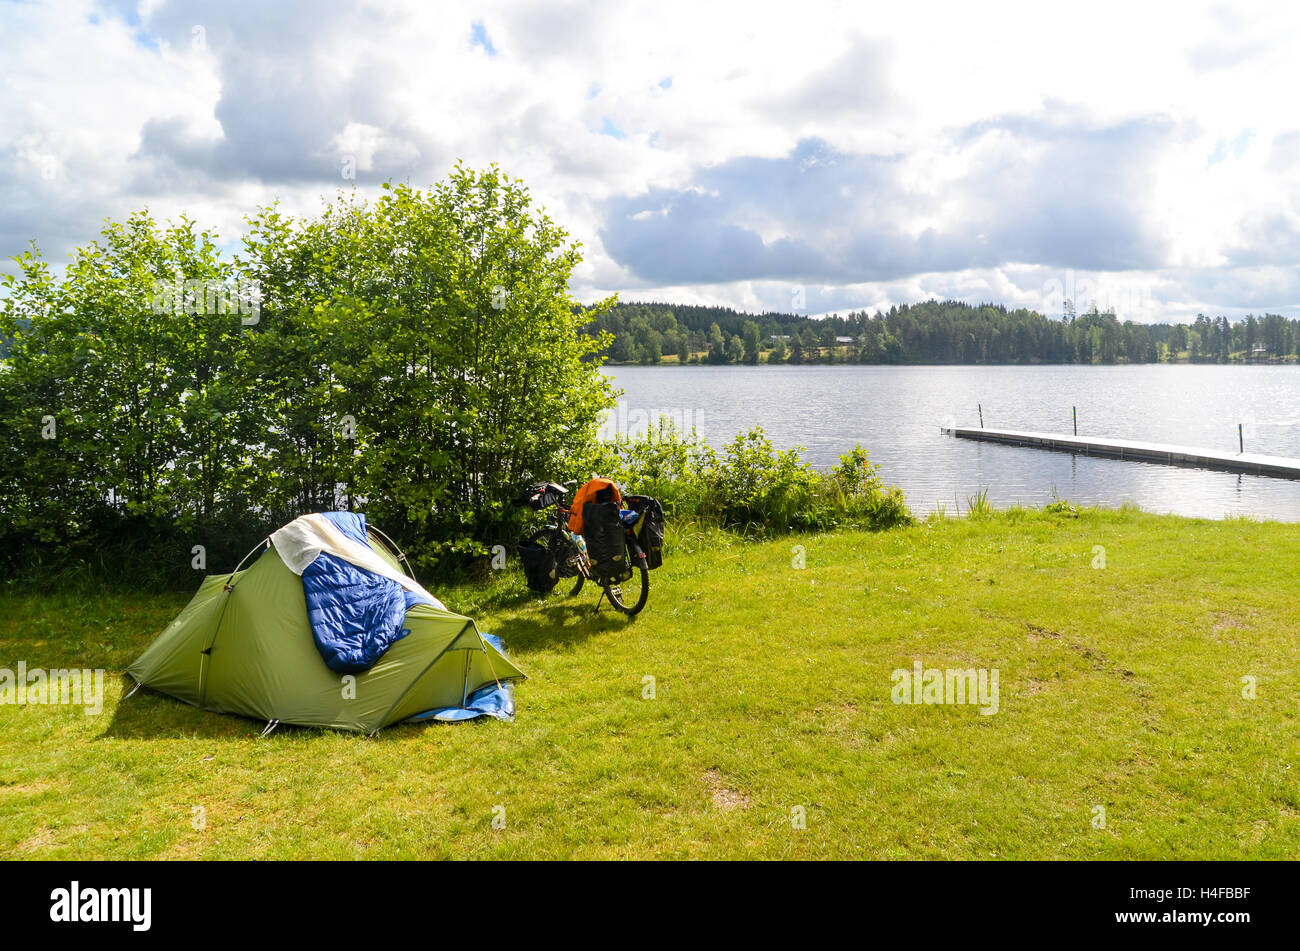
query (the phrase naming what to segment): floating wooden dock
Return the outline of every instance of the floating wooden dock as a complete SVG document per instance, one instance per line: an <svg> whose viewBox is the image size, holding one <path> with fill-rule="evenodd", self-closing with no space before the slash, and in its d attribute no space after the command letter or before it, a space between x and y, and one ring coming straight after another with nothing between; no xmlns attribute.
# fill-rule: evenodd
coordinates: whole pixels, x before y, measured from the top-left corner
<svg viewBox="0 0 1300 951"><path fill-rule="evenodd" d="M955 427L944 428L943 432L961 438L1115 459L1218 470L1293 479L1300 479L1300 459L1250 453L1235 453L1139 441L1000 429Z"/></svg>

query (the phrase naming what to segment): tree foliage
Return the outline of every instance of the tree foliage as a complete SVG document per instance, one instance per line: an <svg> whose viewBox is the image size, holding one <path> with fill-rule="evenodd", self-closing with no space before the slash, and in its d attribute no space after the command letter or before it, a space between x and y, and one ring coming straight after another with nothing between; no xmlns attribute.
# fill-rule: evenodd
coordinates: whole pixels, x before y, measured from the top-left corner
<svg viewBox="0 0 1300 951"><path fill-rule="evenodd" d="M0 543L11 564L39 556L69 557L124 542L149 549L154 539L189 569L190 543L233 547L301 513L357 507L406 544L424 570L453 571L497 541L514 515L504 505L522 481L577 473L613 395L598 367L607 340L578 331L614 303L580 308L566 290L580 249L544 212L533 208L526 188L493 168L479 173L459 166L430 191L391 185L371 204L345 194L314 218L293 218L274 206L250 217L242 253L227 261L218 252L218 238L187 220L161 227L144 212L105 229L102 239L78 251L64 277L56 279L36 252L22 254L0 311L0 332L13 342L0 371Z"/></svg>
<svg viewBox="0 0 1300 951"><path fill-rule="evenodd" d="M760 426L738 434L718 452L694 433L684 434L663 420L658 428L633 438L624 436L597 446L591 467L618 481L627 491L645 493L660 499L675 524L687 520L765 535L797 531L821 531L849 527L878 530L909 523L912 519L900 489L886 485L860 445L841 456L838 466L823 472L800 460L801 448L776 449Z"/></svg>
<svg viewBox="0 0 1300 951"><path fill-rule="evenodd" d="M652 303L623 303L589 323L588 332L609 334L615 342L605 353L613 362L625 362L629 347L640 353L655 346L649 330L659 326L662 353L707 351L707 363L765 362L894 364L1082 363L1086 364L1145 363L1186 360L1208 362L1277 360L1294 358L1300 348L1300 321L1271 314L1235 322L1201 315L1192 324L1148 324L1120 319L1114 312L1091 309L1079 315L1068 307L1065 319L1053 319L1031 310L933 300L872 314L862 311L817 318L781 313L748 314L721 307ZM744 342L741 351L727 345L737 335Z"/></svg>

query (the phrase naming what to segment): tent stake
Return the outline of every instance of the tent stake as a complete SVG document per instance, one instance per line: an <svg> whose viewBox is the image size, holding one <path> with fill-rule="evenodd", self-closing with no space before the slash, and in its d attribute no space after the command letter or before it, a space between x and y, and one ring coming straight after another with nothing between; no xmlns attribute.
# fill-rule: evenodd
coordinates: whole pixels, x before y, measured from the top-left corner
<svg viewBox="0 0 1300 951"><path fill-rule="evenodd" d="M269 720L259 737L259 738L263 738L267 736L277 728L280 723L279 719Z"/></svg>

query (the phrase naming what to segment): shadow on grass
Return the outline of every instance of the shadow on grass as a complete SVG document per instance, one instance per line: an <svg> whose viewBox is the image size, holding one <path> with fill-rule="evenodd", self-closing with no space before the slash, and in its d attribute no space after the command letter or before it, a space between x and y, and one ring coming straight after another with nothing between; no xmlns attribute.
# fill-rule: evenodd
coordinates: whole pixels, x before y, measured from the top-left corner
<svg viewBox="0 0 1300 951"><path fill-rule="evenodd" d="M529 605L563 605L577 608L584 605L593 611L601 590L594 582L586 582L577 596L568 594L574 585L574 578L561 578L555 588L547 594L540 594L520 585L483 588L477 597L471 596L465 604L450 608L454 610L471 606L480 611L485 609L506 610L522 609Z"/></svg>
<svg viewBox="0 0 1300 951"><path fill-rule="evenodd" d="M538 650L575 647L600 634L628 629L636 620L615 611L605 603L597 613L594 603L570 599L564 602L540 605L527 614L496 622L491 632L503 638L508 654L525 654Z"/></svg>
<svg viewBox="0 0 1300 951"><path fill-rule="evenodd" d="M133 697L121 699L114 710L112 719L99 739L142 739L151 740L167 738L202 737L212 739L245 739L260 732L264 724L247 718L204 711L183 702L142 687Z"/></svg>
<svg viewBox="0 0 1300 951"><path fill-rule="evenodd" d="M191 738L220 741L258 739L266 724L262 721L234 714L203 710L159 693L143 689L133 697L119 703L107 728L98 739L150 740ZM384 728L374 737L353 731L313 726L279 725L273 733L258 741L273 745L285 739L308 740L317 737L351 736L359 740L408 740L418 736L418 731L434 726L459 725L435 721L418 723L398 723ZM460 722L477 723L490 718Z"/></svg>
<svg viewBox="0 0 1300 951"><path fill-rule="evenodd" d="M112 720L98 739L152 740L188 738L221 741L256 739L260 742L273 745L288 739L309 741L316 738L350 737L359 742L406 742L418 739L426 730L481 728L498 723L495 718L486 716L460 721L444 721L398 722L385 727L373 736L354 731L314 726L279 725L268 737L257 739L266 723L239 715L201 710L161 694L142 691L134 697L118 704Z"/></svg>

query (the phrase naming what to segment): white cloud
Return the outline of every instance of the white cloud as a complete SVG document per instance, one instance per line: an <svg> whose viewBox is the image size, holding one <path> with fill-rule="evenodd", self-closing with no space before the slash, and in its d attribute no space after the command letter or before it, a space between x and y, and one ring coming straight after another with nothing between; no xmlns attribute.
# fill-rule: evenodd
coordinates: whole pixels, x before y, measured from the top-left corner
<svg viewBox="0 0 1300 951"><path fill-rule="evenodd" d="M290 211L313 212L321 196L347 184L340 165L352 155L362 195L388 176L432 183L457 159L517 174L585 247L573 290L585 300L608 293L788 310L790 282L806 280L826 309L885 305L935 294L1035 307L1048 273L1089 272L1113 287L1142 287L1142 318L1266 309L1300 315L1300 135L1287 99L1300 84L1300 14L1287 5L1096 3L1081 9L1039 3L863 5L844 1L765 6L686 3L259 3L150 2L144 5L81 3L1 7L0 117L0 253L16 253L33 237L56 259L93 237L103 216L121 217L144 204L163 217L185 211L234 240L254 205L280 199ZM785 164L827 158L841 169L787 169ZM630 209L647 229L632 234L614 216Z"/></svg>

